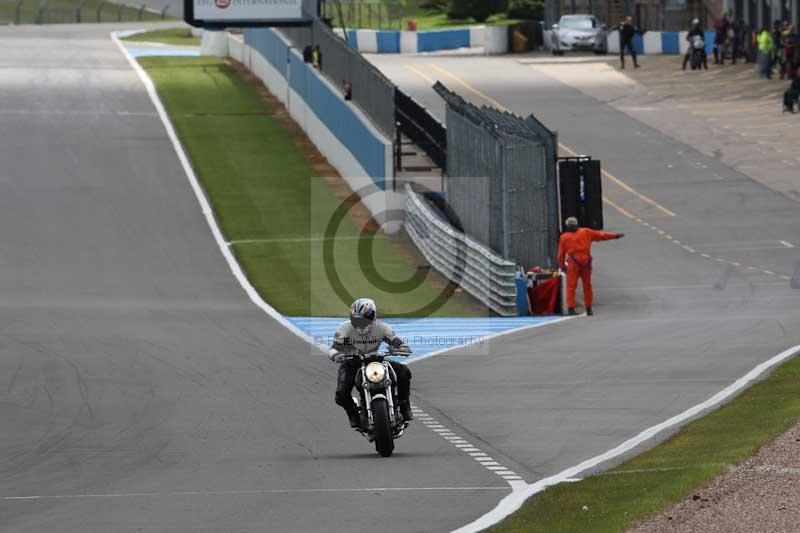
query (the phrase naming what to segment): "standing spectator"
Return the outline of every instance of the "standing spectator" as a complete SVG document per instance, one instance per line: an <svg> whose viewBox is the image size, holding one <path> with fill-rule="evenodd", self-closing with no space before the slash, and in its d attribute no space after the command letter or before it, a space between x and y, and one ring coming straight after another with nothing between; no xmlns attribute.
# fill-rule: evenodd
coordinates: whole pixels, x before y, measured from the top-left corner
<svg viewBox="0 0 800 533"><path fill-rule="evenodd" d="M715 39L713 45L714 64L724 64L724 60L726 44L728 37L728 31L730 28L730 22L727 13L723 13L721 17L715 22L715 32L716 30Z"/></svg>
<svg viewBox="0 0 800 533"><path fill-rule="evenodd" d="M757 38L758 62L758 71L759 77L764 78L771 79L772 62L772 58L774 51L774 44L771 32L768 27L763 27Z"/></svg>
<svg viewBox="0 0 800 533"><path fill-rule="evenodd" d="M779 67L779 71L784 68L783 64L784 54L783 56L782 36L783 22L779 20L775 20L773 24L772 35L774 48L773 49L771 69L777 65Z"/></svg>
<svg viewBox="0 0 800 533"><path fill-rule="evenodd" d="M625 53L626 47L629 51L635 68L639 68L639 67L633 41L636 34L641 32L633 25L632 17L628 16L620 23L619 29L620 41L620 53L621 69L625 69Z"/></svg>
<svg viewBox="0 0 800 533"><path fill-rule="evenodd" d="M789 88L784 92L784 101L783 112L795 113L794 108L800 98L800 77L795 72L795 76Z"/></svg>
<svg viewBox="0 0 800 533"><path fill-rule="evenodd" d="M316 68L320 70L322 69L322 57L320 49L318 45L314 45L314 46L311 52L312 65Z"/></svg>
<svg viewBox="0 0 800 533"><path fill-rule="evenodd" d="M797 37L794 25L786 23L781 35L781 40L783 48L783 62L780 74L781 79L784 79L787 75L792 80L795 76L797 66L795 62L795 52Z"/></svg>
<svg viewBox="0 0 800 533"><path fill-rule="evenodd" d="M744 22L741 18L734 20L734 21L731 27L732 37L732 64L736 64L738 56L743 52L744 34Z"/></svg>

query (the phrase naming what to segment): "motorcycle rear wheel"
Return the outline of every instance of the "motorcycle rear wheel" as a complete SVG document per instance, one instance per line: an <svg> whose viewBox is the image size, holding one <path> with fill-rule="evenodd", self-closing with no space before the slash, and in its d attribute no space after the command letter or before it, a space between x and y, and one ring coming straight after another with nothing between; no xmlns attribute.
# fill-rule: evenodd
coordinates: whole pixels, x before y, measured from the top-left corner
<svg viewBox="0 0 800 533"><path fill-rule="evenodd" d="M374 425L375 449L383 457L390 457L394 449L393 436L389 416L388 405L387 401L381 397L372 401L372 410Z"/></svg>

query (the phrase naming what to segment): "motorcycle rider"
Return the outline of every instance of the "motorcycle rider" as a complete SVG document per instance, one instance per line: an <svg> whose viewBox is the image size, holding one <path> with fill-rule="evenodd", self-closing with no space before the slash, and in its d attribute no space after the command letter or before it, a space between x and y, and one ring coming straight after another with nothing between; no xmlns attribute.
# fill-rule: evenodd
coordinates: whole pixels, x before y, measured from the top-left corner
<svg viewBox="0 0 800 533"><path fill-rule="evenodd" d="M357 407L350 394L355 384L356 375L361 366L357 359L342 359L342 357L358 352L365 354L376 354L382 343L386 341L394 350L408 348L388 324L376 318L377 312L375 302L368 298L359 298L350 306L350 319L339 324L336 330L333 343L329 353L331 361L340 362L335 400L347 413L351 427L358 428L361 424ZM409 402L411 373L406 365L388 360L397 377L397 394L400 411L405 420L412 421L413 417Z"/></svg>
<svg viewBox="0 0 800 533"><path fill-rule="evenodd" d="M698 35L701 39L705 40L704 32L700 25L700 20L696 18L692 20L692 27L688 33L686 38L689 43L689 46L683 60L682 70L686 70L686 66L690 59L693 52L693 37ZM705 49L702 50L702 63L705 69L708 70L707 61L707 55Z"/></svg>

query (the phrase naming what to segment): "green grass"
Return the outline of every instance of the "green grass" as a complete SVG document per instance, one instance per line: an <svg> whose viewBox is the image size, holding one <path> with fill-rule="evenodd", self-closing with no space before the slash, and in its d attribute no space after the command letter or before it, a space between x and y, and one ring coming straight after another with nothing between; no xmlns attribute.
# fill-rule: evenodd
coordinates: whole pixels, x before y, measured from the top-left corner
<svg viewBox="0 0 800 533"><path fill-rule="evenodd" d="M367 14L366 9L362 9L359 16L359 11L355 9L351 17L345 6L343 13L346 25L349 29L351 24L355 27L369 29L398 29L405 30L408 19L413 18L417 20L419 30L427 30L442 29L480 25L506 25L520 22L520 20L507 18L506 13L500 13L493 15L484 23L479 23L472 19L449 19L445 12L425 8L419 5L425 3L424 0L402 0L403 5L401 27L397 26L397 18L392 19L392 28L387 27L385 16L383 24L379 27L376 11L371 19ZM333 24L337 27L341 27L337 11L332 3L328 8L333 16Z"/></svg>
<svg viewBox="0 0 800 533"><path fill-rule="evenodd" d="M127 41L142 42L158 42L166 44L177 45L198 46L202 43L200 38L192 36L190 28L172 28L149 31L128 36L123 39Z"/></svg>
<svg viewBox="0 0 800 533"><path fill-rule="evenodd" d="M751 387L738 397L718 410L688 425L662 444L608 472L589 477L577 483L565 483L552 487L530 500L517 512L490 530L494 532L611 532L622 531L636 522L690 495L693 490L751 456L763 445L789 429L800 417L800 358L795 358L779 367L768 379Z"/></svg>
<svg viewBox="0 0 800 533"><path fill-rule="evenodd" d="M47 10L41 22L46 24L53 23L75 23L75 10L80 4L80 0L47 0ZM100 14L100 22L115 22L119 20L118 6L101 0L86 0L81 11L81 22L88 23L97 23L97 7L102 3L104 4ZM30 24L37 23L40 0L23 0L19 13L19 24ZM0 21L15 22L17 15L16 0L0 0ZM122 21L138 21L138 8L126 7L122 8ZM141 21L150 21L161 20L161 15L145 11Z"/></svg>
<svg viewBox="0 0 800 533"><path fill-rule="evenodd" d="M185 58L159 58L140 58L141 63L151 76L181 140L209 197L227 241L258 240L263 241L234 244L233 250L252 283L266 301L286 315L338 316L345 313L350 302L337 297L324 271L319 238L340 202L327 184L318 179L286 128L272 114L272 110L256 91L221 59L209 57ZM368 295L377 301L384 315L404 314L434 300L438 293L426 283L398 294L375 288L358 264L359 235L354 221L348 216L343 220L332 250L339 275L345 287L354 295ZM414 279L415 273L381 232L373 240L374 269L390 280ZM462 316L468 312L450 300L438 311L440 315Z"/></svg>

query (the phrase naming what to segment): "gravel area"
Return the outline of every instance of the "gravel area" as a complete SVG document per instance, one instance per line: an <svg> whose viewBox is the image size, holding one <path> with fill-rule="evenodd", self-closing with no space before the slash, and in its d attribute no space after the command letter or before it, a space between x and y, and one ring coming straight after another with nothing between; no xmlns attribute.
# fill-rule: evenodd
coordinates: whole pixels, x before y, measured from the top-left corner
<svg viewBox="0 0 800 533"><path fill-rule="evenodd" d="M724 532L800 532L800 423L790 430L762 448L756 455L714 480L707 486L696 491L685 500L629 530L633 532L701 532L705 533Z"/></svg>

